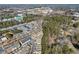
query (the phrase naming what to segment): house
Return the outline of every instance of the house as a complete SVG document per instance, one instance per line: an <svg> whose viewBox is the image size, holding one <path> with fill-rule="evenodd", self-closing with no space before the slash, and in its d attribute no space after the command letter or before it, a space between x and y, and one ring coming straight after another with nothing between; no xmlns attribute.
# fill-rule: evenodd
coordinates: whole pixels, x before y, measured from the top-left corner
<svg viewBox="0 0 79 59"><path fill-rule="evenodd" d="M54 15L54 14L59 15L65 15L66 11L64 10L55 10L51 13Z"/></svg>
<svg viewBox="0 0 79 59"><path fill-rule="evenodd" d="M79 13L77 12L76 12L71 16L78 17L79 17Z"/></svg>
<svg viewBox="0 0 79 59"><path fill-rule="evenodd" d="M28 43L29 42L30 43L32 39L31 37L27 36L22 39L21 40L22 45L24 45Z"/></svg>
<svg viewBox="0 0 79 59"><path fill-rule="evenodd" d="M20 47L20 44L17 42L13 44L11 44L7 47L9 48L5 48L6 52L6 53L10 53L14 51L15 50Z"/></svg>
<svg viewBox="0 0 79 59"><path fill-rule="evenodd" d="M11 40L8 40L3 43L3 48L5 49L5 53L10 53L14 51L15 50L20 47L20 46L19 42L15 39Z"/></svg>
<svg viewBox="0 0 79 59"><path fill-rule="evenodd" d="M17 14L17 16L19 16L23 17L23 14Z"/></svg>
<svg viewBox="0 0 79 59"><path fill-rule="evenodd" d="M1 46L0 49L0 54L4 53L4 50Z"/></svg>
<svg viewBox="0 0 79 59"><path fill-rule="evenodd" d="M6 41L8 39L6 37L2 36L0 36L0 41Z"/></svg>
<svg viewBox="0 0 79 59"><path fill-rule="evenodd" d="M23 17L22 16L17 16L13 18L17 21L19 21L23 20Z"/></svg>

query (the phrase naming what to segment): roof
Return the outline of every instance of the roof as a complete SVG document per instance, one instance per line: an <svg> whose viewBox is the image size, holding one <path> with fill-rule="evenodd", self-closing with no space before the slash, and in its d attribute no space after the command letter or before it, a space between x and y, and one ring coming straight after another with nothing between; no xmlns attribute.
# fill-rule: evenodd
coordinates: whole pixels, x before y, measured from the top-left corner
<svg viewBox="0 0 79 59"><path fill-rule="evenodd" d="M79 13L74 13L73 16L78 17L79 17Z"/></svg>
<svg viewBox="0 0 79 59"><path fill-rule="evenodd" d="M7 38L3 36L0 36L0 41L4 41L8 39Z"/></svg>
<svg viewBox="0 0 79 59"><path fill-rule="evenodd" d="M29 43L27 42L31 41L32 38L28 36L28 37L23 38L21 41L23 44L25 43Z"/></svg>
<svg viewBox="0 0 79 59"><path fill-rule="evenodd" d="M1 55L4 51L4 50L1 46L0 48L0 53Z"/></svg>
<svg viewBox="0 0 79 59"><path fill-rule="evenodd" d="M1 40L4 41L8 39L6 37L2 37Z"/></svg>
<svg viewBox="0 0 79 59"><path fill-rule="evenodd" d="M15 19L18 20L22 20L24 18L20 16L16 16Z"/></svg>

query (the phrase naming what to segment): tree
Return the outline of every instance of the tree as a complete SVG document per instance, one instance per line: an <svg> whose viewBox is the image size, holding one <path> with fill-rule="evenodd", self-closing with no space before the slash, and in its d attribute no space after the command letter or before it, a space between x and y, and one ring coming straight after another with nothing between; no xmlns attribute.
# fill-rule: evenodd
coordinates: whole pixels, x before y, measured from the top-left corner
<svg viewBox="0 0 79 59"><path fill-rule="evenodd" d="M51 38L53 35L57 37L59 37L60 33L61 25L66 25L62 27L64 27L69 28L66 26L70 26L71 21L71 17L67 16L55 16L49 17L51 16L46 16L44 19L43 26L42 24L43 30L43 37L41 41L42 49L42 53L61 53L61 50L63 49L61 47L60 49L58 45L54 46L52 47L54 48L49 47L51 48L48 48L48 38L49 34L48 36L49 33ZM64 53L66 53L64 52L66 51L68 50L63 50L65 51L63 52L62 53ZM67 47L62 47L65 48Z"/></svg>

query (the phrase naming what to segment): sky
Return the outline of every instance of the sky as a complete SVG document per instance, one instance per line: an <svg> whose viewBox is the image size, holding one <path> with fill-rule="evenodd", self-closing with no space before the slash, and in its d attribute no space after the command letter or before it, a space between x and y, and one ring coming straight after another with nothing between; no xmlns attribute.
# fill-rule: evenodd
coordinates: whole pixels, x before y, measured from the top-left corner
<svg viewBox="0 0 79 59"><path fill-rule="evenodd" d="M79 8L79 4L0 4L0 8L28 8L41 7L39 6L44 7L57 8Z"/></svg>

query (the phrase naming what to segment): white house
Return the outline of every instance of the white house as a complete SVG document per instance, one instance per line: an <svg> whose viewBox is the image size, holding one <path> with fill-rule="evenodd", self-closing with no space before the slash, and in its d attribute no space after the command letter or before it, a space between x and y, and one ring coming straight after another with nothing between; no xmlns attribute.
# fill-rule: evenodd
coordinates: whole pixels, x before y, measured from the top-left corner
<svg viewBox="0 0 79 59"><path fill-rule="evenodd" d="M8 39L6 37L2 37L1 40L2 41L6 41Z"/></svg>
<svg viewBox="0 0 79 59"><path fill-rule="evenodd" d="M79 12L78 14L77 12L72 15L72 16L77 17L79 17Z"/></svg>

